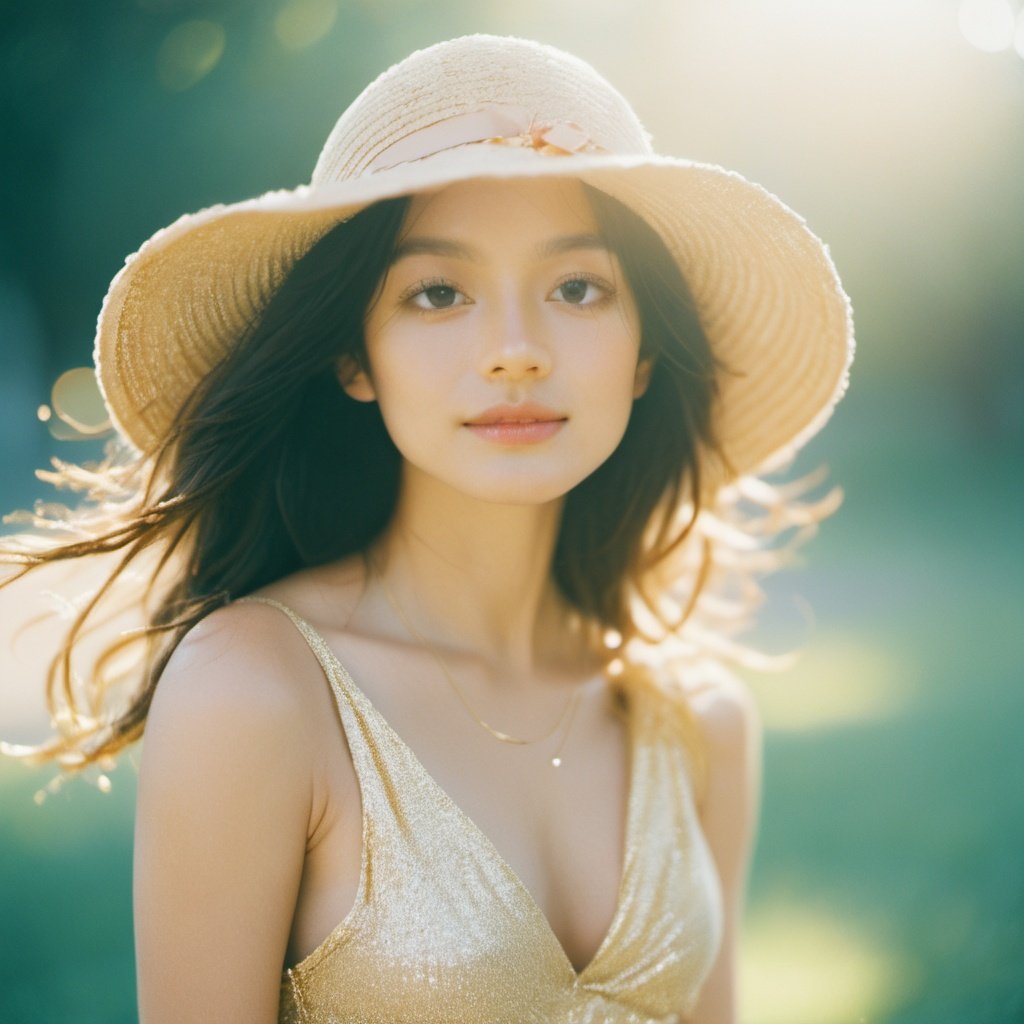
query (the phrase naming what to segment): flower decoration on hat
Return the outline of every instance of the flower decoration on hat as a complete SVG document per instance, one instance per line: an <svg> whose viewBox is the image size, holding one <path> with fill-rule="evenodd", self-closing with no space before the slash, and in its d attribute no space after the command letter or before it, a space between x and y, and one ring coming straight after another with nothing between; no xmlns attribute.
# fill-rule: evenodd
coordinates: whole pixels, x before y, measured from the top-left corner
<svg viewBox="0 0 1024 1024"><path fill-rule="evenodd" d="M532 119L530 125L524 132L510 136L497 136L481 140L485 143L531 148L541 153L552 155L571 155L575 153L605 153L609 151L591 140L580 127L570 122L561 123L539 124Z"/></svg>

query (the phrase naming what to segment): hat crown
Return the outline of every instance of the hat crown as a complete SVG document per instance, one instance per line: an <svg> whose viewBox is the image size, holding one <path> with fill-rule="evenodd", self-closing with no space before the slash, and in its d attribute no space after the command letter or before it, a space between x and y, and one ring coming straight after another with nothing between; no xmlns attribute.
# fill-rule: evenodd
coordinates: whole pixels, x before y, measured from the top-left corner
<svg viewBox="0 0 1024 1024"><path fill-rule="evenodd" d="M311 179L314 186L344 181L371 173L380 155L427 128L486 108L505 108L527 112L530 121L543 125L570 125L608 153L646 155L652 154L651 138L624 97L588 63L552 46L520 38L478 34L456 38L417 51L377 76L342 114L323 147Z"/></svg>

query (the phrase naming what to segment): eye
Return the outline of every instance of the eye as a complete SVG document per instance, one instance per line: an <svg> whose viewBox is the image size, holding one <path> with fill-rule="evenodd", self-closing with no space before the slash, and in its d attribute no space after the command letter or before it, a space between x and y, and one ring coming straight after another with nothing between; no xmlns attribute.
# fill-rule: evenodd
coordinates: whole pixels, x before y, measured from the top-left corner
<svg viewBox="0 0 1024 1024"><path fill-rule="evenodd" d="M567 304L587 306L598 304L613 295L613 289L600 279L589 275L578 274L562 281L555 289L555 293L561 293L562 298Z"/></svg>
<svg viewBox="0 0 1024 1024"><path fill-rule="evenodd" d="M439 279L431 281L422 281L410 292L404 297L403 301L409 301L419 310L436 310L453 308L458 305L465 304L456 301L458 296L463 295L456 287L447 281Z"/></svg>

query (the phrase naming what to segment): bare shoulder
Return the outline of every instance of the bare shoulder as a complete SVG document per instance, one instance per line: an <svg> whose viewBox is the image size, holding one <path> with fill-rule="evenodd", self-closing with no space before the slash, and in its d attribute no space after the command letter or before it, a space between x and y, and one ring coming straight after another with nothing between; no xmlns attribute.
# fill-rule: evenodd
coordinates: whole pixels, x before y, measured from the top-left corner
<svg viewBox="0 0 1024 1024"><path fill-rule="evenodd" d="M758 707L749 687L738 677L722 669L689 693L688 701L700 730L706 761L706 783L697 808L724 882L728 886L740 885L751 855L759 812L762 777L762 724Z"/></svg>
<svg viewBox="0 0 1024 1024"><path fill-rule="evenodd" d="M685 707L684 726L697 753L696 794L697 808L706 830L719 831L726 826L730 829L757 814L761 784L763 732L760 711L751 690L742 679L722 666L710 666L696 674L679 673L675 679L677 700Z"/></svg>
<svg viewBox="0 0 1024 1024"><path fill-rule="evenodd" d="M334 795L348 800L355 787L355 777L347 751L347 742L335 718L332 694L316 655L294 622L280 608L258 601L235 601L211 612L192 627L175 648L159 679L146 722L141 774L149 792L155 792L157 780L181 781L183 773L199 773L230 788L233 780L249 779L256 786L272 775L275 788L291 807L306 806L305 830L314 835ZM346 606L358 600L362 584L352 565L339 565L303 570L254 592L253 597L269 597L289 608L320 632L344 621Z"/></svg>
<svg viewBox="0 0 1024 1024"><path fill-rule="evenodd" d="M739 678L731 673L722 671L687 694L689 704L698 720L705 738L713 748L736 751L758 742L761 734L761 719L758 707L749 687Z"/></svg>
<svg viewBox="0 0 1024 1024"><path fill-rule="evenodd" d="M133 875L140 1018L156 1020L276 1020L279 978L302 877L307 843L316 804L316 694L324 687L307 686L318 667L296 628L279 610L262 604L238 603L215 610L195 625L176 646L157 685L146 723L139 773Z"/></svg>
<svg viewBox="0 0 1024 1024"><path fill-rule="evenodd" d="M159 680L150 712L149 725L188 707L195 718L212 715L237 716L239 726L277 723L297 725L302 713L303 676L308 676L317 663L301 653L306 644L292 623L278 610L263 604L237 603L218 608L198 622L178 643Z"/></svg>
<svg viewBox="0 0 1024 1024"><path fill-rule="evenodd" d="M179 642L159 679L146 720L140 767L140 813L158 815L188 795L190 820L202 820L198 794L209 802L244 806L240 791L263 791L265 807L294 818L293 825L303 840L309 830L317 779L318 724L323 709L317 698L324 685L315 677L320 668L292 623L277 609L253 603L226 605L203 618Z"/></svg>
<svg viewBox="0 0 1024 1024"><path fill-rule="evenodd" d="M720 880L723 905L723 933L718 957L702 989L700 1000L690 1020L694 1021L735 1020L738 939L745 901L746 884L757 836L761 791L762 727L759 711L751 691L742 680L723 669L688 694L688 701L703 735L707 769L707 784L698 808L700 820Z"/></svg>
<svg viewBox="0 0 1024 1024"><path fill-rule="evenodd" d="M322 712L322 672L309 645L290 618L279 609L260 601L236 601L215 610L198 622L179 642L161 676L151 710L159 713L179 702L214 713L219 707L235 709L253 724L260 717L298 724L305 712ZM329 624L328 611L336 613L358 599L359 579L352 565L303 570L254 592L252 596L270 598L288 607L316 628Z"/></svg>

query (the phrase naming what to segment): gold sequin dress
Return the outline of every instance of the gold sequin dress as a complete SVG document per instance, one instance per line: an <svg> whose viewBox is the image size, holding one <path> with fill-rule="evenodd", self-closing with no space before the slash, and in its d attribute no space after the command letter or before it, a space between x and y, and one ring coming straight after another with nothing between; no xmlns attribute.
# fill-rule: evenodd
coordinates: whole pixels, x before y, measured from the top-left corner
<svg viewBox="0 0 1024 1024"><path fill-rule="evenodd" d="M248 598L277 606L290 617L314 651L332 688L354 761L363 803L361 871L355 903L347 915L312 953L282 975L279 1024L674 1024L690 1013L717 953L722 933L721 894L717 874L697 817L688 758L680 729L664 711L667 698L649 687L624 683L629 708L630 772L624 869L612 923L591 962L577 972L533 897L483 833L433 779L354 682L320 635L291 609L269 598Z"/></svg>

